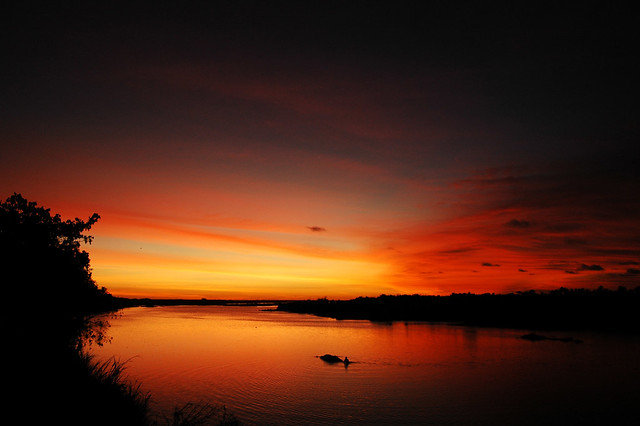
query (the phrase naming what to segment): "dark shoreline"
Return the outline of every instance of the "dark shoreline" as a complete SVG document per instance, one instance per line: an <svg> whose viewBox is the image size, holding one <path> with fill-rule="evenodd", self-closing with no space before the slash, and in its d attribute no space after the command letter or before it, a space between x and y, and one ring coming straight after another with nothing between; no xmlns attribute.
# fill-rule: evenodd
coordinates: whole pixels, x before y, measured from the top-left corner
<svg viewBox="0 0 640 426"><path fill-rule="evenodd" d="M353 319L367 320L375 322L421 321L473 326L535 330L581 330L634 333L640 332L640 286L632 290L621 288L614 291L601 288L595 290L573 289L560 289L542 293L530 291L506 294L453 294L449 296L397 295L383 295L376 297L360 297L349 300L332 300L324 299L282 302L276 310L294 313L310 314L342 320Z"/></svg>
<svg viewBox="0 0 640 426"><path fill-rule="evenodd" d="M293 313L308 314L340 320L355 319L376 322L401 322L414 321L435 322L457 325L551 331L556 330L585 330L633 333L640 333L640 288L609 290L601 287L595 290L561 288L546 292L529 291L504 294L487 293L483 294L455 293L448 296L408 295L383 295L376 297L359 297L348 300L331 300L326 298L313 300L213 299L162 299L113 297L113 308L118 309L133 307L179 306L278 306L273 310Z"/></svg>
<svg viewBox="0 0 640 426"><path fill-rule="evenodd" d="M113 304L118 309L132 307L144 307L167 306L253 306L278 306L281 304L291 302L284 300L268 300L252 299L242 300L220 299L164 299L142 298L132 298L114 297Z"/></svg>

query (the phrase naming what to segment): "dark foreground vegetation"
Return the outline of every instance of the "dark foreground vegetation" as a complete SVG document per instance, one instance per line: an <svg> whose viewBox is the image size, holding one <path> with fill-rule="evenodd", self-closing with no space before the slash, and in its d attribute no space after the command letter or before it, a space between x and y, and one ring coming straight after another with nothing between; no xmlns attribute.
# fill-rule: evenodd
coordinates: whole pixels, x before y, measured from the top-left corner
<svg viewBox="0 0 640 426"><path fill-rule="evenodd" d="M640 328L640 287L631 290L621 287L616 290L608 290L602 287L595 290L561 288L547 292L520 292L508 294L452 294L448 296L395 295L382 295L376 298L362 297L350 300L332 300L324 299L288 302L278 305L278 310L290 312L311 314L339 319L364 319L374 321L429 321L481 326L547 330L569 329L637 332Z"/></svg>
<svg viewBox="0 0 640 426"><path fill-rule="evenodd" d="M103 315L123 307L122 300L113 297L104 287L99 288L92 278L88 252L81 250L81 242L90 244L93 238L85 234L100 217L95 213L86 221L78 219L63 221L59 215L51 215L50 210L28 201L19 194L14 194L0 204L0 271L5 292L6 335L4 345L10 380L6 389L9 396L4 417L21 424L108 425L156 425L237 424L236 420L221 407L207 404L190 404L177 408L171 418L152 418L149 408L151 396L142 391L139 385L125 377L126 361L114 360L99 362L91 358L85 350L88 344L102 344L106 339L107 321Z"/></svg>

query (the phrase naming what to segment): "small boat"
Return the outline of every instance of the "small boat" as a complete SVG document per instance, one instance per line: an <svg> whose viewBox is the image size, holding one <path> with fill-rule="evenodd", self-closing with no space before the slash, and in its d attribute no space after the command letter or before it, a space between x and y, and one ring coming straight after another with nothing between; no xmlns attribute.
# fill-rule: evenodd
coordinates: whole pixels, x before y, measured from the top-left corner
<svg viewBox="0 0 640 426"><path fill-rule="evenodd" d="M344 360L343 360L339 357L335 355L327 354L318 357L328 363L343 363L347 366L350 362L346 356Z"/></svg>

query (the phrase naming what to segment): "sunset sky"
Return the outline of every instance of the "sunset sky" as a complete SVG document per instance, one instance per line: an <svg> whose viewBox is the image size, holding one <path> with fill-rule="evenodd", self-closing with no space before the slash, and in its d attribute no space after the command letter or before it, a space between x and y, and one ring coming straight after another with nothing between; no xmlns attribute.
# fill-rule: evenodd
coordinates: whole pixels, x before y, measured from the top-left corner
<svg viewBox="0 0 640 426"><path fill-rule="evenodd" d="M640 199L638 17L620 5L579 3L575 6L478 6L473 2L417 8L422 2L238 2L160 3L164 6L104 5L9 6L3 19L2 113L0 119L0 196L3 200L15 192L68 218L102 216L91 231L96 240L88 247L95 281L116 296L206 298L347 298L401 293L504 292L534 289L640 286Z"/></svg>

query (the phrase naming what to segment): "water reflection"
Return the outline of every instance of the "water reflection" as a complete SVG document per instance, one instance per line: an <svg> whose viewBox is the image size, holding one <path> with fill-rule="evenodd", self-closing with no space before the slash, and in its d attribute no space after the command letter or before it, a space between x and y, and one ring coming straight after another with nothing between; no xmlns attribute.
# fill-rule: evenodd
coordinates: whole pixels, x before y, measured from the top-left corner
<svg viewBox="0 0 640 426"><path fill-rule="evenodd" d="M128 309L117 319L111 320L112 343L92 350L100 357L132 358L128 374L142 382L144 389L151 392L158 411L167 411L181 403L204 400L223 404L246 424L540 424L602 421L617 413L629 414L638 396L639 369L635 357L640 346L637 338L595 335L578 336L586 343L578 345L554 341L532 342L521 339L522 332L514 330L482 329L422 323L377 324L366 321L342 321L281 312L264 312L261 307L165 307ZM324 354L333 354L353 361L351 365L325 363L317 357Z"/></svg>

